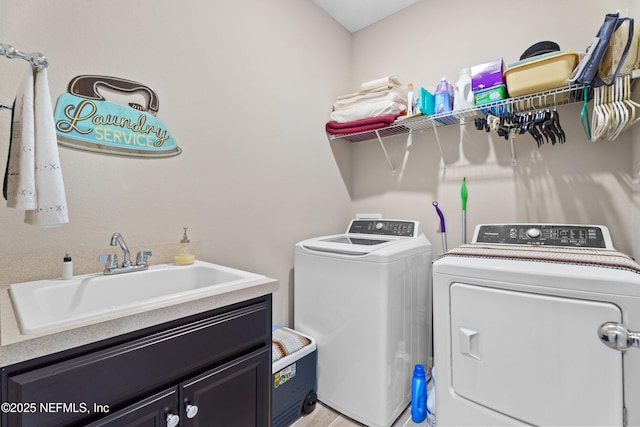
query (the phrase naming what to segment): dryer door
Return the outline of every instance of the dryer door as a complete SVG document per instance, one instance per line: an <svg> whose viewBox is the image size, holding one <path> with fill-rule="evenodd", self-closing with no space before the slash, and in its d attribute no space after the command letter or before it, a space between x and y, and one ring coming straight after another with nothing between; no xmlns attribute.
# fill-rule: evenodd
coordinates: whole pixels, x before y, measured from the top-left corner
<svg viewBox="0 0 640 427"><path fill-rule="evenodd" d="M600 342L597 332L601 324L612 319L622 320L621 310L614 304L512 291L456 283L451 286L451 326L452 384L457 395L522 422L537 425L623 425L623 386L622 353L608 348Z"/></svg>

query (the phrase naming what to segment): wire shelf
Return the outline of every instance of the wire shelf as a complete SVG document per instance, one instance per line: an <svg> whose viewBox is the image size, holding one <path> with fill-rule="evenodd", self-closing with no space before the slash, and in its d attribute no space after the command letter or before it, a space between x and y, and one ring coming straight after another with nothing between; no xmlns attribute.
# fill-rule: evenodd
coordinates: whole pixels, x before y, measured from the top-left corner
<svg viewBox="0 0 640 427"><path fill-rule="evenodd" d="M359 142L406 134L412 131L420 131L439 127L456 125L486 116L490 112L497 114L504 112L524 112L544 108L554 108L559 105L583 102L583 92L584 86L580 84L574 84L555 89L517 97L509 98L480 106L457 111L437 114L427 116L419 115L397 120L392 124L386 127L374 130L339 135L327 134L330 140L343 139L353 142Z"/></svg>

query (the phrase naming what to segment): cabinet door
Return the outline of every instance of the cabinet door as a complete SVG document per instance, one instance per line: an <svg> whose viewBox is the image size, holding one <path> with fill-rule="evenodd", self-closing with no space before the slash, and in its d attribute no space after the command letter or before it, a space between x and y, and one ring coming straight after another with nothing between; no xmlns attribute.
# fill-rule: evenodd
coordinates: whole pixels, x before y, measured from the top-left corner
<svg viewBox="0 0 640 427"><path fill-rule="evenodd" d="M467 402L473 402L484 417L493 412L512 417L519 424L537 425L612 426L623 426L623 353L614 351L603 345L597 334L598 328L607 321L622 322L622 311L613 303L530 293L457 283L450 286L451 304L451 393Z"/></svg>
<svg viewBox="0 0 640 427"><path fill-rule="evenodd" d="M184 419L181 415L181 425L188 427L266 427L270 425L271 413L270 381L271 375L271 348L264 348L208 372L192 380L182 384L183 388ZM197 407L197 413L193 414L193 406Z"/></svg>
<svg viewBox="0 0 640 427"><path fill-rule="evenodd" d="M178 417L178 391L176 387L167 391L159 393L151 397L105 417L96 422L90 424L86 427L166 427L171 425L168 420L169 416ZM108 408L100 408L103 410L108 410ZM175 418L176 423L178 418Z"/></svg>

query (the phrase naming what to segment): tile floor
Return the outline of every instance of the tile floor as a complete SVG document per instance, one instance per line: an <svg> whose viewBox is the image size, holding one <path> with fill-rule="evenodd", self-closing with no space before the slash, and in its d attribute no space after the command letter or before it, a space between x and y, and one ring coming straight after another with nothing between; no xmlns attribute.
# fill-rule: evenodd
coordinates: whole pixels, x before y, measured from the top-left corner
<svg viewBox="0 0 640 427"><path fill-rule="evenodd" d="M329 407L323 405L320 401L312 413L302 417L293 423L291 427L362 427L363 425L335 411ZM426 420L418 425L411 420L410 405L394 423L392 427L423 427L427 425Z"/></svg>

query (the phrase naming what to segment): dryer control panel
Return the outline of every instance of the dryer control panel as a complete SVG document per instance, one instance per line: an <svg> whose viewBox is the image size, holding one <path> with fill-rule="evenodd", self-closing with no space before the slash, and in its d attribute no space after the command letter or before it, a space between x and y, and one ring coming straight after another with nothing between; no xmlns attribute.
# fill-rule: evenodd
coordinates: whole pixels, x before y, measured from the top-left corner
<svg viewBox="0 0 640 427"><path fill-rule="evenodd" d="M578 247L600 249L614 249L607 228L603 226L595 225L535 224L485 224L476 226L473 243L505 244L545 246Z"/></svg>
<svg viewBox="0 0 640 427"><path fill-rule="evenodd" d="M419 227L417 221L384 220L364 220L358 219L352 221L346 233L359 234L366 234L405 237L417 237Z"/></svg>

